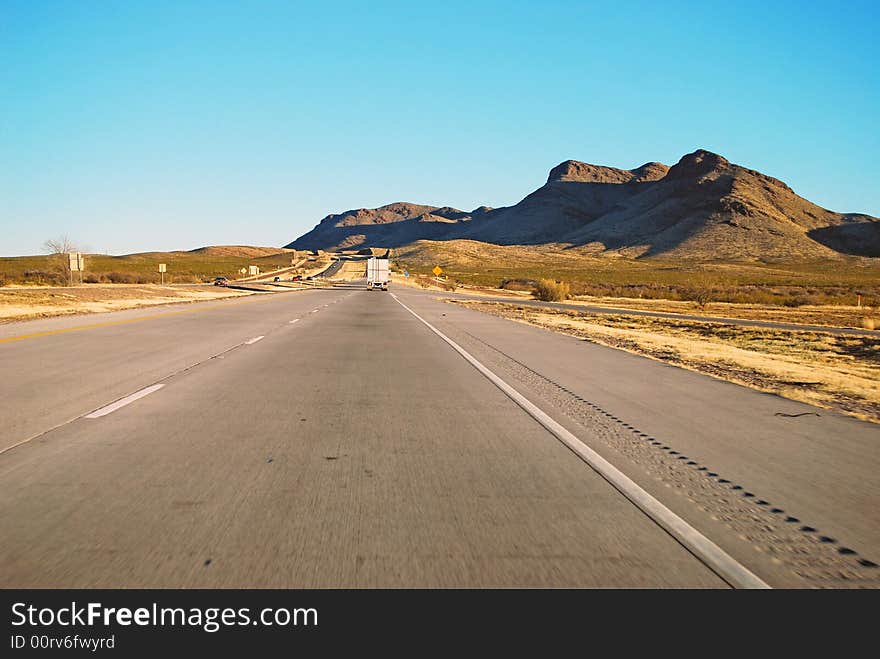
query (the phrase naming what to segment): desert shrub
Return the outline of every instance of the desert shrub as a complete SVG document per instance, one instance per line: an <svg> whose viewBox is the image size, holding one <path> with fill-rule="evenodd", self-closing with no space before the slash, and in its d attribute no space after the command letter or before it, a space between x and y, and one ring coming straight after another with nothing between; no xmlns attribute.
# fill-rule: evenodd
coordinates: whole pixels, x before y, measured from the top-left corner
<svg viewBox="0 0 880 659"><path fill-rule="evenodd" d="M154 275L120 272L110 272L105 275L107 280L108 280L112 283L135 284L148 284L157 281L158 276Z"/></svg>
<svg viewBox="0 0 880 659"><path fill-rule="evenodd" d="M9 283L5 274L0 273L0 287L4 287Z"/></svg>
<svg viewBox="0 0 880 659"><path fill-rule="evenodd" d="M110 272L106 274L107 279L112 283L119 283L128 284L137 283L137 276L131 273L119 272Z"/></svg>
<svg viewBox="0 0 880 659"><path fill-rule="evenodd" d="M533 292L534 297L539 300L546 301L562 301L566 299L570 296L570 287L568 283L558 282L548 279L540 279L535 285Z"/></svg>
<svg viewBox="0 0 880 659"><path fill-rule="evenodd" d="M534 279L514 278L512 279L502 279L499 288L507 290L524 291L532 291L535 287L537 283Z"/></svg>
<svg viewBox="0 0 880 659"><path fill-rule="evenodd" d="M101 282L101 278L98 274L94 273L83 274L83 282L92 284Z"/></svg>
<svg viewBox="0 0 880 659"><path fill-rule="evenodd" d="M805 295L796 295L785 298L782 303L784 307L798 307L811 304L812 303L811 296Z"/></svg>
<svg viewBox="0 0 880 659"><path fill-rule="evenodd" d="M713 300L713 291L707 287L692 287L685 290L682 296L683 300L694 301L700 308L704 308L707 304Z"/></svg>
<svg viewBox="0 0 880 659"><path fill-rule="evenodd" d="M24 270L23 277L25 281L40 284L63 285L68 283L67 276L59 272L39 270Z"/></svg>

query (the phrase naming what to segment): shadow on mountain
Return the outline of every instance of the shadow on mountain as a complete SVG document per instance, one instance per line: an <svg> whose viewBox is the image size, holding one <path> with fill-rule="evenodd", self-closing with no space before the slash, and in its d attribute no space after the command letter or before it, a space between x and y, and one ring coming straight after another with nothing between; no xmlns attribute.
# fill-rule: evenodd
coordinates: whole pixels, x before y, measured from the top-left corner
<svg viewBox="0 0 880 659"><path fill-rule="evenodd" d="M880 223L865 221L835 226L830 226L812 230L808 234L810 238L836 251L849 255L867 257L880 257Z"/></svg>
<svg viewBox="0 0 880 659"><path fill-rule="evenodd" d="M327 216L313 229L287 246L296 249L360 249L368 247L400 248L422 240L443 241L467 240L503 246L567 245L590 252L612 252L628 258L658 257L690 260L818 260L848 255L880 257L880 220L866 215L835 213L807 201L780 180L730 162L718 154L700 150L684 155L672 168L659 163L647 163L631 171L569 160L552 169L545 184L512 206L495 209L483 206L470 211L400 202L372 209L361 208Z"/></svg>

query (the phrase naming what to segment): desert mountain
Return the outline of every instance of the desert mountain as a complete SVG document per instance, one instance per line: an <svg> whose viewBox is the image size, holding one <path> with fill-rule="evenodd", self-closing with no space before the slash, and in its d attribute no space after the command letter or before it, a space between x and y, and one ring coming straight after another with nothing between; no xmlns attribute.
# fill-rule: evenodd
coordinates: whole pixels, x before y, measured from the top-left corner
<svg viewBox="0 0 880 659"><path fill-rule="evenodd" d="M551 169L547 182L514 206L495 209L482 206L472 211L396 202L376 209L359 209L325 217L315 228L286 247L301 249L346 249L370 246L399 247L422 239L437 240L467 239L502 245L560 243L630 256L709 260L769 259L790 261L835 258L845 254L880 257L880 219L862 214L834 213L797 196L784 182L732 163L712 152L698 150L681 158L672 168L652 161L630 171L569 160Z"/></svg>
<svg viewBox="0 0 880 659"><path fill-rule="evenodd" d="M207 246L191 250L187 253L216 257L257 258L285 253L287 250L283 248L264 247L254 246L222 245L220 246Z"/></svg>
<svg viewBox="0 0 880 659"><path fill-rule="evenodd" d="M449 207L439 207L397 202L373 209L361 208L327 216L311 231L287 246L296 249L323 249L327 250L372 247L393 247L407 244L422 239L442 240L452 238L452 228L475 217L483 217L493 209L481 207L469 213Z"/></svg>

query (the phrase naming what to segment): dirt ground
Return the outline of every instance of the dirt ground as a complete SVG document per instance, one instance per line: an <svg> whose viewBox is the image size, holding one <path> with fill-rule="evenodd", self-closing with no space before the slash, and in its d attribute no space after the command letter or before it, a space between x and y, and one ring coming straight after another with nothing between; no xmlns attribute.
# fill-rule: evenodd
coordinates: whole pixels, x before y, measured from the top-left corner
<svg viewBox="0 0 880 659"><path fill-rule="evenodd" d="M807 306L790 308L766 305L711 302L701 306L693 302L664 300L580 296L566 303L629 309L677 313L696 316L745 319L797 324L820 325L836 327L863 328L865 319L875 320L876 325L880 328L880 310L867 307L847 306Z"/></svg>
<svg viewBox="0 0 880 659"><path fill-rule="evenodd" d="M566 304L609 307L624 310L643 310L713 318L733 318L795 324L818 325L862 329L880 328L880 309L867 307L828 305L790 308L770 305L711 302L701 306L692 301L586 296L577 296L573 299L565 300ZM534 299L530 292L470 285L457 285L455 290L462 293L495 297L506 297L514 301L518 298ZM450 290L429 277L414 275L408 278L395 274L392 279L396 284L432 290Z"/></svg>
<svg viewBox="0 0 880 659"><path fill-rule="evenodd" d="M250 293L219 287L199 285L173 286L112 284L108 285L89 285L70 287L5 287L0 290L0 323L37 318L62 315L96 313L164 304L208 300L246 295Z"/></svg>
<svg viewBox="0 0 880 659"><path fill-rule="evenodd" d="M474 301L450 301L467 307L645 356L726 380L867 420L880 424L880 336L839 336L819 331L796 331L742 327L710 322L538 309L514 304Z"/></svg>

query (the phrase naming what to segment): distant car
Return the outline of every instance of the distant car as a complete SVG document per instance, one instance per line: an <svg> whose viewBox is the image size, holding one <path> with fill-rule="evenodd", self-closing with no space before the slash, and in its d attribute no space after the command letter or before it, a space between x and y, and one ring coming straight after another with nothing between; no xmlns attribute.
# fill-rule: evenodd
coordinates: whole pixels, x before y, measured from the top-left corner
<svg viewBox="0 0 880 659"><path fill-rule="evenodd" d="M291 276L291 281L300 281L302 280L302 276L301 275L297 275L292 277Z"/></svg>
<svg viewBox="0 0 880 659"><path fill-rule="evenodd" d="M216 286L228 286L229 282L228 278L224 277L216 277L213 283Z"/></svg>
<svg viewBox="0 0 880 659"><path fill-rule="evenodd" d="M312 280L315 278L312 276L308 276L304 279L308 280Z"/></svg>
<svg viewBox="0 0 880 659"><path fill-rule="evenodd" d="M282 279L278 276L275 276L273 280L273 282L280 282L281 280Z"/></svg>

